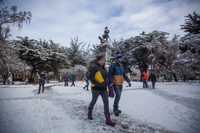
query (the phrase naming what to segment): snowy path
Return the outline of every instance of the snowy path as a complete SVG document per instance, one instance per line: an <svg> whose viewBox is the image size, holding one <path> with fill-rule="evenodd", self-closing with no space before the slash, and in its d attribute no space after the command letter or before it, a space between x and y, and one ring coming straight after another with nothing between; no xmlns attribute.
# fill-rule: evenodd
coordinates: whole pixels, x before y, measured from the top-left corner
<svg viewBox="0 0 200 133"><path fill-rule="evenodd" d="M83 83L79 82L76 87L52 86L46 88L44 94L37 95L37 86L13 86L5 89L5 88L0 87L0 132L9 133L15 132L16 133L24 133L28 132L32 133L37 132L47 133L51 132L60 133L70 132L75 133L108 132L130 132L128 133L137 132L178 132L200 132L200 122L199 105L200 103L198 97L190 96L185 97L182 95L177 95L170 91L166 91L165 89L160 89L158 84L158 89L154 90L149 89L145 90L139 87L142 85L139 83L132 83L132 87L124 87L120 104L123 113L118 117L111 115L111 119L118 124L114 127L110 127L105 124L105 118L103 112L103 106L100 96L94 108L93 116L94 120L87 120L87 108L91 99L91 92L87 92L82 89ZM113 98L109 98L110 112L112 111Z"/></svg>
<svg viewBox="0 0 200 133"><path fill-rule="evenodd" d="M120 117L116 117L113 115L110 117L118 124L114 127L110 127L105 124L105 119L104 114L100 111L104 107L96 106L93 114L94 120L87 120L87 112L88 102L80 100L72 100L68 98L69 94L65 94L61 95L54 92L50 89L45 91L45 94L32 96L33 97L15 98L11 98L1 99L0 102L1 107L4 107L0 110L1 112L1 119L0 123L2 127L0 129L1 132L17 132L15 133L22 132L64 132L68 131L85 133L92 132L96 133L97 132L105 132L103 131L112 132L156 132L154 131L161 132L169 132L158 125L153 125L136 120L130 118L125 114L121 115ZM11 109L14 104L20 105L13 110ZM31 121L29 121L27 116L31 117ZM68 125L70 126L67 128L63 128ZM33 90L34 94L37 90ZM30 124L34 122L34 126ZM74 95L80 94L79 92Z"/></svg>

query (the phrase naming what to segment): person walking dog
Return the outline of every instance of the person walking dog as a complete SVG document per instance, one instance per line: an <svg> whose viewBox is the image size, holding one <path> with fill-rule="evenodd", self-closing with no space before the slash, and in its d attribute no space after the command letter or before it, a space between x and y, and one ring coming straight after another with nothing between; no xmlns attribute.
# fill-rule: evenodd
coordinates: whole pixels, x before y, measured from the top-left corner
<svg viewBox="0 0 200 133"><path fill-rule="evenodd" d="M97 100L99 96L100 94L101 96L103 101L104 107L104 112L106 119L106 124L113 126L116 124L110 119L109 106L107 90L108 78L108 73L106 69L105 68L104 64L104 60L103 56L97 56L97 64L92 67L90 73L89 78L91 82L92 92L92 100L88 108L88 119L93 119L92 117L92 113L94 105L95 105Z"/></svg>
<svg viewBox="0 0 200 133"><path fill-rule="evenodd" d="M109 85L110 87L114 87L115 94L116 94L113 107L113 110L116 116L119 116L119 112L120 113L123 111L119 110L119 102L120 100L123 87L123 83L124 79L125 78L129 85L130 87L131 85L130 80L126 74L124 69L121 63L123 59L122 55L120 54L119 53L116 57L116 60L113 62L111 64L109 68Z"/></svg>
<svg viewBox="0 0 200 133"><path fill-rule="evenodd" d="M43 70L41 73L42 74L38 76L39 82L39 87L38 94L40 94L41 87L42 85L42 93L44 93L44 86L46 78L46 76Z"/></svg>

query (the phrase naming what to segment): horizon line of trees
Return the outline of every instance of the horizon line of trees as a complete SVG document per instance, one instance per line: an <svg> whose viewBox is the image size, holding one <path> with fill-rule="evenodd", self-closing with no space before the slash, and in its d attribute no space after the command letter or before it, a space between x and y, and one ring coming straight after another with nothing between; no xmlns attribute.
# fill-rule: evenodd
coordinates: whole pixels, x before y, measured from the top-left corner
<svg viewBox="0 0 200 133"><path fill-rule="evenodd" d="M86 45L84 42L79 42L78 37L72 38L70 43L70 47L64 47L57 43L53 42L53 40L46 41L30 39L27 37L16 36L18 40L9 41L10 33L10 26L13 25L22 30L24 21L25 22L30 24L32 16L30 11L17 12L17 6L10 7L12 8L5 7L0 10L0 74L5 82L12 73L24 73L24 67L31 69L31 77L37 82L37 73L44 70L47 72L53 72L56 79L60 79L58 75L64 75L65 72L72 73L76 72L80 76L77 76L81 79L85 73L95 62L95 56L101 54L101 46L97 44L90 48L90 44ZM181 26L181 30L184 30L187 34L181 38L179 35L174 35L171 40L166 39L169 33L161 31L153 31L149 33L143 32L137 36L126 39L121 38L121 40L112 42L112 56L111 60L114 60L116 55L120 53L123 57L123 61L122 63L127 73L135 74L132 68L137 67L139 68L140 72L147 71L149 65L153 68L157 68L154 66L159 66L159 73L166 76L173 76L175 81L178 81L178 77L184 76L185 81L187 77L191 77L197 75L200 69L200 16L194 12L193 14L188 14L185 20L185 24Z"/></svg>

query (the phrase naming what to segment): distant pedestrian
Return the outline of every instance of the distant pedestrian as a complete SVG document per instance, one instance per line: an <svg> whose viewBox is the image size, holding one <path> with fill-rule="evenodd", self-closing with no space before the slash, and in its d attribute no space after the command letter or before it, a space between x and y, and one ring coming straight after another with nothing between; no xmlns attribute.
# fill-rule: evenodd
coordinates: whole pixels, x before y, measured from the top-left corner
<svg viewBox="0 0 200 133"><path fill-rule="evenodd" d="M27 76L25 80L26 84L27 86L28 84L28 78Z"/></svg>
<svg viewBox="0 0 200 133"><path fill-rule="evenodd" d="M87 87L86 91L90 91L88 90L89 82L89 71L87 71L84 77L85 82L86 81L87 84L84 88L83 86L84 91L86 87Z"/></svg>
<svg viewBox="0 0 200 133"><path fill-rule="evenodd" d="M75 83L74 83L76 79L75 73L73 73L72 77L71 75L71 79L72 83L71 86L74 85L75 87Z"/></svg>
<svg viewBox="0 0 200 133"><path fill-rule="evenodd" d="M104 107L104 112L106 119L106 124L113 126L117 123L112 122L112 120L110 118L109 108L108 97L107 91L108 77L108 73L106 69L105 70L104 62L104 58L101 56L97 56L97 64L92 67L90 73L89 78L91 82L92 92L92 100L88 108L88 119L93 119L92 116L92 112L93 108L96 103L96 102L100 94L101 96L103 101Z"/></svg>
<svg viewBox="0 0 200 133"><path fill-rule="evenodd" d="M109 86L114 88L115 94L116 94L115 97L113 108L113 110L115 114L115 116L119 116L119 112L120 113L123 111L119 110L119 103L121 96L121 95L123 88L123 84L124 78L128 83L130 87L131 85L130 80L126 74L123 66L121 62L122 62L123 58L121 54L119 54L116 56L116 60L112 62L109 68Z"/></svg>
<svg viewBox="0 0 200 133"><path fill-rule="evenodd" d="M147 74L146 79L146 86L149 87L148 84L148 79L149 77L147 73L145 74Z"/></svg>
<svg viewBox="0 0 200 133"><path fill-rule="evenodd" d="M153 73L152 71L151 74L152 75L150 75L148 80L152 82L152 86L154 90L155 87L156 77Z"/></svg>
<svg viewBox="0 0 200 133"><path fill-rule="evenodd" d="M46 78L46 76L43 70L39 76L38 75L39 83L39 87L38 94L40 94L41 87L42 85L42 93L44 93L44 86Z"/></svg>
<svg viewBox="0 0 200 133"><path fill-rule="evenodd" d="M146 71L143 71L142 76L143 84L143 88L147 88L146 81L147 78L148 80L148 77L146 73L144 72Z"/></svg>
<svg viewBox="0 0 200 133"><path fill-rule="evenodd" d="M64 86L68 86L68 82L69 76L68 74L65 74L63 78L64 80Z"/></svg>

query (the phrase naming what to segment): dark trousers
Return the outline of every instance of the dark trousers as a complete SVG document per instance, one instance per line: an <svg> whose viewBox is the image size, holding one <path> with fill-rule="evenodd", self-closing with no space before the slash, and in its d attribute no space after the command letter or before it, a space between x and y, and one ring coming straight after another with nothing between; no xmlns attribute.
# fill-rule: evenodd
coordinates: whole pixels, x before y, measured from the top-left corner
<svg viewBox="0 0 200 133"><path fill-rule="evenodd" d="M74 85L75 86L74 82L73 80L71 86Z"/></svg>
<svg viewBox="0 0 200 133"><path fill-rule="evenodd" d="M40 93L41 87L42 85L42 92L44 92L44 84L39 84L39 89L38 93Z"/></svg>
<svg viewBox="0 0 200 133"><path fill-rule="evenodd" d="M65 83L64 86L68 86L68 80L64 80Z"/></svg>
<svg viewBox="0 0 200 133"><path fill-rule="evenodd" d="M155 88L155 81L152 81L152 87Z"/></svg>
<svg viewBox="0 0 200 133"><path fill-rule="evenodd" d="M109 112L109 108L108 97L107 90L103 91L97 91L92 89L92 100L88 108L91 109L93 109L94 105L95 105L97 100L99 96L100 95L101 95L104 105L104 113L108 113Z"/></svg>

